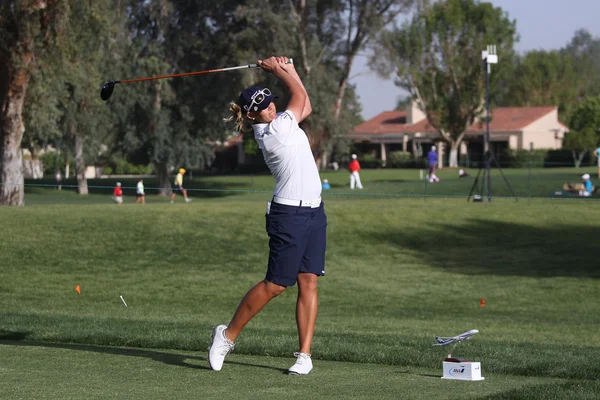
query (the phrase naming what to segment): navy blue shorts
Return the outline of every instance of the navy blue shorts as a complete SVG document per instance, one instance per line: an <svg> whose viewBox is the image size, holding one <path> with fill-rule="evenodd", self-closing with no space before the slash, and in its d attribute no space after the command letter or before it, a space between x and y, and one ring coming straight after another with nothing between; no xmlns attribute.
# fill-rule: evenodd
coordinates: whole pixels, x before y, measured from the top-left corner
<svg viewBox="0 0 600 400"><path fill-rule="evenodd" d="M299 273L310 273L320 276L325 274L326 231L327 219L324 209L323 201L318 208L288 206L272 202L269 212L266 216L266 228L269 238L269 246L270 250L268 264L268 268L265 280L285 287L295 285Z"/></svg>

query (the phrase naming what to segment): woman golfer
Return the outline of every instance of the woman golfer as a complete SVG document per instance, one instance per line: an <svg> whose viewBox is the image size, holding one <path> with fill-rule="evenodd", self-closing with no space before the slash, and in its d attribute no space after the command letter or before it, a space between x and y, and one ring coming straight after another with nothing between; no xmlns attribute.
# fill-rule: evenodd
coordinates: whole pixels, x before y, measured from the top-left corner
<svg viewBox="0 0 600 400"><path fill-rule="evenodd" d="M306 134L298 125L311 113L312 109L308 95L293 65L287 63L287 57L273 57L257 62L263 70L273 74L286 85L291 95L290 101L285 111L277 114L270 89L252 86L242 91L238 103L231 103L230 110L232 116L228 121L234 121L238 130L245 130L248 123L252 126L255 139L275 180L274 198L267 203L266 224L270 249L266 277L247 292L228 325L217 326L213 332L213 341L209 353L209 363L213 370L221 370L225 357L234 347L235 341L247 323L271 300L280 294L289 286L298 285L296 316L299 340L299 351L293 354L297 357L295 364L287 371L291 374L307 374L312 370L311 349L318 307L317 290L317 277L324 275L327 221L321 196L321 181Z"/></svg>

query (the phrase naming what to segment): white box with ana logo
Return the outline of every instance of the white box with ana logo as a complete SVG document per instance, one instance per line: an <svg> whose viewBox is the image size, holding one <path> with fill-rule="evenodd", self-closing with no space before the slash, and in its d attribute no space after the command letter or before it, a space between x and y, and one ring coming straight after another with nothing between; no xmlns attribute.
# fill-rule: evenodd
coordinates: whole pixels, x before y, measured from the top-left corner
<svg viewBox="0 0 600 400"><path fill-rule="evenodd" d="M473 381L481 381L485 379L485 378L481 376L481 367L480 362L449 362L443 361L443 374L442 379L462 380Z"/></svg>

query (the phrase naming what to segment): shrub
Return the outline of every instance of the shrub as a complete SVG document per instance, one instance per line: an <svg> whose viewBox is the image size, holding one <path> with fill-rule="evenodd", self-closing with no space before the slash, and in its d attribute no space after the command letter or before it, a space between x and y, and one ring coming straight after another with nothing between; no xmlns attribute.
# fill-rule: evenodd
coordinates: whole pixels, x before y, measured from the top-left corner
<svg viewBox="0 0 600 400"><path fill-rule="evenodd" d="M401 151L395 151L389 153L387 166L393 168L426 168L426 163L425 159L418 159L413 156L412 153Z"/></svg>
<svg viewBox="0 0 600 400"><path fill-rule="evenodd" d="M375 155L368 153L360 156L359 157L359 161L361 165L361 168L380 168L383 166L383 162L380 158L379 160Z"/></svg>
<svg viewBox="0 0 600 400"><path fill-rule="evenodd" d="M54 175L59 168L63 175L65 172L65 158L63 153L55 152L47 152L39 156L43 166L45 175ZM75 171L73 159L69 160L69 165L70 171L74 172Z"/></svg>
<svg viewBox="0 0 600 400"><path fill-rule="evenodd" d="M524 168L529 166L530 160L532 163L532 167L537 166L543 166L550 150L548 149L537 149L532 152L528 150L522 149L517 150L513 149L506 149L505 153L508 163L507 167L518 168Z"/></svg>
<svg viewBox="0 0 600 400"><path fill-rule="evenodd" d="M566 166L571 167L575 166L575 164L571 150L561 149L559 150L553 150L549 151L548 156L545 161L544 167L564 167ZM593 156L593 152L588 151L583 157L581 166L590 166L595 165L595 157Z"/></svg>
<svg viewBox="0 0 600 400"><path fill-rule="evenodd" d="M103 175L144 175L152 173L152 168L150 164L146 165L139 165L133 164L129 162L125 159L120 157L112 157L109 162L107 166L103 170Z"/></svg>

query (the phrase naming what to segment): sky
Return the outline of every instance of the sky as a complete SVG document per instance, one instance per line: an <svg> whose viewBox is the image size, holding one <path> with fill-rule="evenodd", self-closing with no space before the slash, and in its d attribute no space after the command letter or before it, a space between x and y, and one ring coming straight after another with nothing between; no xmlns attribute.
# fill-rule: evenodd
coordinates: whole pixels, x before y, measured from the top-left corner
<svg viewBox="0 0 600 400"><path fill-rule="evenodd" d="M531 50L545 49L543 50L558 49L568 44L576 31L580 29L586 29L595 37L600 37L600 25L598 21L600 14L600 0L491 0L491 3L507 12L510 19L516 20L520 40L515 46L516 50L521 53ZM362 117L367 120L384 111L394 110L398 97L404 97L407 93L395 86L392 80L384 80L380 78L373 72L369 71L367 56L358 56L351 69L350 83L355 85L362 108Z"/></svg>

